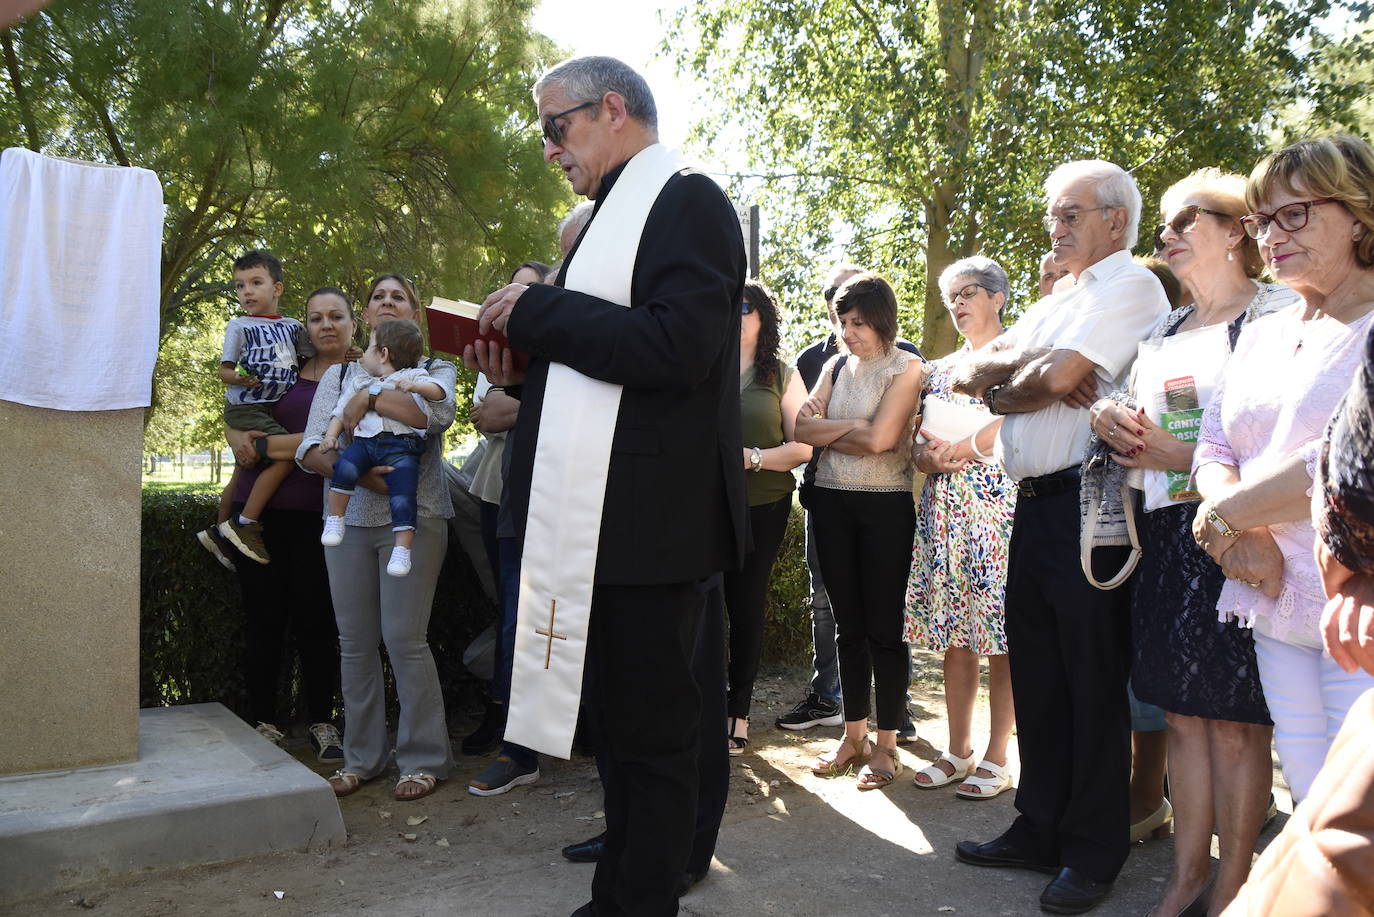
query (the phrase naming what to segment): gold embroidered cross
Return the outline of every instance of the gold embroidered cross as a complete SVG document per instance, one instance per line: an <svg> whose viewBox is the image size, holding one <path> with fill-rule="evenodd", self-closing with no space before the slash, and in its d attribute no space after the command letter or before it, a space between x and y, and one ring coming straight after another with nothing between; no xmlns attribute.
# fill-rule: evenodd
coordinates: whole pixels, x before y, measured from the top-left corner
<svg viewBox="0 0 1374 917"><path fill-rule="evenodd" d="M546 670L550 667L552 640L555 639L566 640L567 636L554 633L554 620L556 608L556 600L552 600L550 607L550 618L547 630L541 630L536 627L535 634L547 637L546 656L544 667Z"/></svg>

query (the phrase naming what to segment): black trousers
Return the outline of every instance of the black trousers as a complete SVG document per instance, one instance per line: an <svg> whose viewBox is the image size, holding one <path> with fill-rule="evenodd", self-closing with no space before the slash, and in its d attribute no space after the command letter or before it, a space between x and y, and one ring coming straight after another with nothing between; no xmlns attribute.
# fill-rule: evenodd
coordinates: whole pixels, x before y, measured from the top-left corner
<svg viewBox="0 0 1374 917"><path fill-rule="evenodd" d="M596 586L593 598L587 652L589 709L600 744L599 762L605 795L606 845L591 886L595 911L600 917L676 915L676 886L686 869L694 841L698 798L698 759L702 701L691 665L702 622L705 595L696 582L642 586ZM719 745L724 754L724 719L721 715Z"/></svg>
<svg viewBox="0 0 1374 917"><path fill-rule="evenodd" d="M706 583L705 605L692 660L694 678L701 695L701 729L697 762L699 777L698 802L695 819L695 834L687 864L687 871L694 874L706 872L712 860L728 798L730 766L726 740L725 641L725 607L719 576Z"/></svg>
<svg viewBox="0 0 1374 917"><path fill-rule="evenodd" d="M874 685L878 730L896 730L902 726L909 680L909 653L902 637L906 587L910 571L915 524L915 505L910 492L872 492L839 490L817 486L813 498L814 527L821 571L837 627L836 640L845 720L851 722L869 717L869 683Z"/></svg>
<svg viewBox="0 0 1374 917"><path fill-rule="evenodd" d="M1129 673L1129 586L1103 592L1088 584L1079 563L1079 493L1075 487L1054 495L1018 498L1010 547L1005 607L1006 627L1022 769L1016 799L1019 816L1005 837L1043 861L1077 869L1099 881L1113 881L1127 857L1129 842L1130 735L1126 684ZM1119 570L1126 548L1097 549L1095 562Z"/></svg>
<svg viewBox="0 0 1374 917"><path fill-rule="evenodd" d="M787 526L792 500L790 495L774 502L750 507L749 512L754 548L745 556L741 570L724 573L724 598L729 620L728 717L748 717L752 693L760 662L764 631L764 615L770 578Z"/></svg>
<svg viewBox="0 0 1374 917"><path fill-rule="evenodd" d="M289 637L300 662L304 707L311 723L333 720L340 673L338 637L320 536L323 524L319 512L268 509L262 514L263 538L273 562L268 565L260 565L240 556L235 559L241 589L245 639L243 667L247 692L247 718L256 722L280 723L277 701L284 644ZM235 503L231 512L240 513L243 504Z"/></svg>

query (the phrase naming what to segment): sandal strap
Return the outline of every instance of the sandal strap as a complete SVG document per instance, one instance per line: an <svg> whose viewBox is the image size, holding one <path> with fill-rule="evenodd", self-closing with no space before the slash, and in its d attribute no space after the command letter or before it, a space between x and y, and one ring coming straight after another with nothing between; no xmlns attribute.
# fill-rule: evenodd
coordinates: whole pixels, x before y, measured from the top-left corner
<svg viewBox="0 0 1374 917"><path fill-rule="evenodd" d="M408 783L415 783L421 785L427 789L433 788L436 784L437 780L434 776L422 773L401 775L397 783L398 788L402 785Z"/></svg>
<svg viewBox="0 0 1374 917"><path fill-rule="evenodd" d="M938 760L942 760L952 765L956 775L961 770L967 770L972 767L974 761L974 757L971 753L968 757L961 757L953 755L951 751L945 749Z"/></svg>
<svg viewBox="0 0 1374 917"><path fill-rule="evenodd" d="M973 770L982 769L986 770L999 780L1006 779L1009 772L1006 765L998 765L986 760L978 761L977 767ZM965 782L973 783L975 781L987 781L991 778L984 778L976 776L976 774L970 774L970 779Z"/></svg>

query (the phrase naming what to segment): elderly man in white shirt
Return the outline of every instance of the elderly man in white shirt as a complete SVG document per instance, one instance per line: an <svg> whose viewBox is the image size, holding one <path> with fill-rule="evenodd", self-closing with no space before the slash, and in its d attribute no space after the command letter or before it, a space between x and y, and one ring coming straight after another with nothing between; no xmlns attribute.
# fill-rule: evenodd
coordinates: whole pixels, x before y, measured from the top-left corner
<svg viewBox="0 0 1374 917"><path fill-rule="evenodd" d="M972 865L1028 868L1056 876L1039 898L1044 911L1079 914L1094 907L1107 893L1128 853L1130 745L1126 686L1129 648L1129 590L1100 591L1088 583L1079 566L1079 466L1090 435L1087 409L1098 392L1122 388L1139 343L1170 309L1163 289L1150 271L1134 263L1130 251L1136 240L1142 199L1130 175L1112 163L1094 159L1061 165L1044 182L1054 262L1074 275L1074 285L1033 305L1007 334L1000 350L963 366L954 380L958 389L982 398L993 413L1007 415L998 436L998 454L1019 488L1010 550L1005 610L1022 771L1016 799L1019 816L1005 834L987 843L960 842L956 857ZM1096 551L1103 565L1119 569L1126 547Z"/></svg>

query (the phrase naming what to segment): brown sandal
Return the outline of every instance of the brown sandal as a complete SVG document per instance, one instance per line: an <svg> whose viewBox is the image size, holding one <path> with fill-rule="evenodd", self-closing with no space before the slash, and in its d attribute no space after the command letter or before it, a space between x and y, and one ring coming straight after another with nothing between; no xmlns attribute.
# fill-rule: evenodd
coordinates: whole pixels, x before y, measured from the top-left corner
<svg viewBox="0 0 1374 917"><path fill-rule="evenodd" d="M822 776L833 776L845 773L855 766L865 764L871 755L872 747L867 738L857 740L845 736L839 746L829 752L824 753L817 758L811 769L813 773ZM838 758L846 747L852 750L853 754L842 762L838 762Z"/></svg>
<svg viewBox="0 0 1374 917"><path fill-rule="evenodd" d="M888 756L893 763L893 769L889 771L872 765L872 755L869 762L860 770L857 780L857 789L863 790L881 789L893 782L903 771L904 767L899 759L896 747L887 747L876 744L874 754L881 753Z"/></svg>
<svg viewBox="0 0 1374 917"><path fill-rule="evenodd" d="M360 775L341 769L327 779L337 798L348 796L358 791L364 781Z"/></svg>

